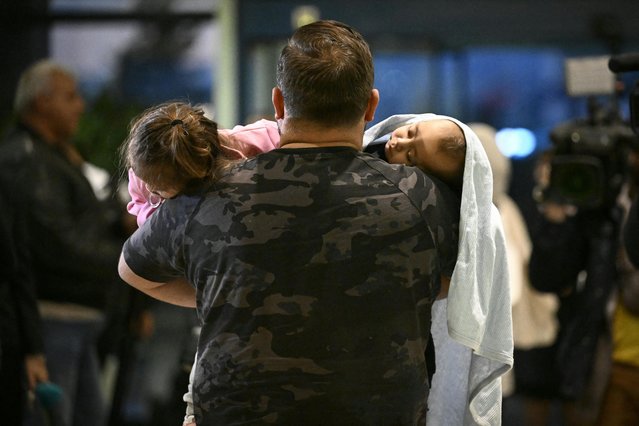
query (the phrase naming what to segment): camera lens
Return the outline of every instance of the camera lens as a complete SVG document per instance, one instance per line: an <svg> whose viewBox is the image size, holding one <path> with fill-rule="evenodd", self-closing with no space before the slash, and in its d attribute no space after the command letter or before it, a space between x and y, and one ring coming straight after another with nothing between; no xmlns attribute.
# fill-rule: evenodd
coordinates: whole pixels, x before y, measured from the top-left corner
<svg viewBox="0 0 639 426"><path fill-rule="evenodd" d="M547 198L551 199L563 204L569 204L585 208L594 208L601 205L605 191L605 177L603 164L596 157L573 155L569 155L556 158L552 160L550 183Z"/></svg>

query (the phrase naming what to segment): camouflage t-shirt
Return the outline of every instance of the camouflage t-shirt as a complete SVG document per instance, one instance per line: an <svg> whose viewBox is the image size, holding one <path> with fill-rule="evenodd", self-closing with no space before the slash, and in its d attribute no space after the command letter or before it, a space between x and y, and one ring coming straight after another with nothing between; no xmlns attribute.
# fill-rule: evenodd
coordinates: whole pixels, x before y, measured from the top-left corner
<svg viewBox="0 0 639 426"><path fill-rule="evenodd" d="M428 386L424 353L429 335L431 305L438 291L440 274L451 276L456 256L459 211L453 196L416 168L393 165L347 147L308 149L278 149L239 164L201 196L180 196L167 202L125 243L124 256L131 269L144 278L160 282L184 275L197 289L197 312L202 323L193 390L197 426L241 424L340 425L393 425L424 424Z"/></svg>

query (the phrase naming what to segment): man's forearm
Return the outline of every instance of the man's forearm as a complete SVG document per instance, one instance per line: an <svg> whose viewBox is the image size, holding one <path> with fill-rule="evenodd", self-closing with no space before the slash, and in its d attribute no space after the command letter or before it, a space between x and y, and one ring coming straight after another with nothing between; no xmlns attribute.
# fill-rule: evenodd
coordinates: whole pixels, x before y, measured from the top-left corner
<svg viewBox="0 0 639 426"><path fill-rule="evenodd" d="M162 283L153 288L139 289L148 295L158 300L180 306L193 308L196 307L196 299L195 290L185 279L181 278L166 283Z"/></svg>
<svg viewBox="0 0 639 426"><path fill-rule="evenodd" d="M153 298L168 303L185 307L196 307L196 299L195 290L188 282L185 278L180 278L164 283L160 283L147 280L134 273L127 264L122 255L120 258L118 269L120 276L125 282Z"/></svg>

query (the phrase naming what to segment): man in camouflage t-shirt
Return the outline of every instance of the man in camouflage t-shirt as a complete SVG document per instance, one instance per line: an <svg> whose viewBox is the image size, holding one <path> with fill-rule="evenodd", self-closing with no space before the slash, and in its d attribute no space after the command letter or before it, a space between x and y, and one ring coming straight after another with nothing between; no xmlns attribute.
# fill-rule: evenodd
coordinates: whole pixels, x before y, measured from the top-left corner
<svg viewBox="0 0 639 426"><path fill-rule="evenodd" d="M430 308L440 288L440 276L450 277L456 260L458 209L452 193L416 168L394 165L360 152L364 125L373 118L379 95L372 87L372 62L369 49L359 34L342 24L323 20L298 29L283 52L278 67L278 85L272 96L282 136L281 148L236 165L227 175L198 194L184 195L168 200L124 245L120 271L125 281L162 300L189 305L186 281L195 285L197 311L202 324L193 388L197 425L262 424L310 425L424 424L428 386L424 355L430 328ZM350 65L331 68L336 74L317 76L334 84L303 81L299 75L312 70L319 60ZM313 90L337 93L321 100ZM339 55L349 49L353 55Z"/></svg>

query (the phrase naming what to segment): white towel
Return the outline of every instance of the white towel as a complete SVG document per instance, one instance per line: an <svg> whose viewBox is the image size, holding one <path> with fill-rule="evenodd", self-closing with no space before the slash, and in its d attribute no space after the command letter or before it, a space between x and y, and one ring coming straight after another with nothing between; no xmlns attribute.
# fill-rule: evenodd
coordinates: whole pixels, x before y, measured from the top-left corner
<svg viewBox="0 0 639 426"><path fill-rule="evenodd" d="M460 212L460 226L458 255L447 299L434 304L431 330L435 343L436 371L429 399L428 425L501 425L501 376L513 366L513 346L511 308L505 240L499 212L492 202L493 183L489 161L479 139L468 126L451 117L433 114L407 114L392 116L373 126L365 132L363 146L403 125L427 120L446 119L453 121L463 130L467 144Z"/></svg>

